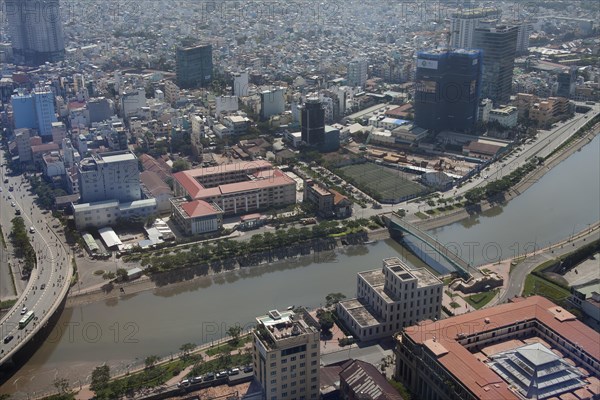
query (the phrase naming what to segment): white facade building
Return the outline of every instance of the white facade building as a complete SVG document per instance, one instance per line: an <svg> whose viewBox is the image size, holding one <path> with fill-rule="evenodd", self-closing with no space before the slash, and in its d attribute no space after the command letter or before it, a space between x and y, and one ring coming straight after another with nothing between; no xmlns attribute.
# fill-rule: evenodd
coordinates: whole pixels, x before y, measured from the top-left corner
<svg viewBox="0 0 600 400"><path fill-rule="evenodd" d="M473 49L474 31L478 26L480 21L487 19L500 18L500 10L496 8L485 8L475 9L471 8L464 11L458 12L452 15L450 32L451 36L450 44L452 48L467 49Z"/></svg>
<svg viewBox="0 0 600 400"><path fill-rule="evenodd" d="M389 337L404 327L413 325L419 321L427 319L434 320L440 318L441 314L442 294L443 283L427 269L410 266L396 257L383 259L383 268L358 273L357 284L357 298L350 299L339 302L336 307L339 318L356 337L362 341L366 341Z"/></svg>
<svg viewBox="0 0 600 400"><path fill-rule="evenodd" d="M518 115L518 111L517 107L511 106L507 106L505 107L496 109L492 109L489 113L489 121L497 121L501 125L508 128L512 128L517 125Z"/></svg>
<svg viewBox="0 0 600 400"><path fill-rule="evenodd" d="M141 199L140 183L140 175L137 157L131 151L120 151L100 154L94 154L92 157L84 159L79 163L79 185L82 202L95 202L109 200L117 200L123 202L135 201Z"/></svg>
<svg viewBox="0 0 600 400"><path fill-rule="evenodd" d="M282 114L285 110L285 102L284 95L286 89L281 87L270 90L263 91L260 95L261 99L261 116L263 119L267 119L272 116Z"/></svg>
<svg viewBox="0 0 600 400"><path fill-rule="evenodd" d="M75 225L78 230L93 228L97 228L116 225L119 221L144 221L147 217L158 214L156 199L145 199L131 202L125 202L121 203L116 200L111 200L73 205L73 211Z"/></svg>
<svg viewBox="0 0 600 400"><path fill-rule="evenodd" d="M234 112L238 111L238 96L219 96L215 98L216 105L215 103L217 117L224 112Z"/></svg>
<svg viewBox="0 0 600 400"><path fill-rule="evenodd" d="M355 87L364 87L366 83L368 75L368 64L367 60L363 58L359 58L349 62L347 68L347 85Z"/></svg>
<svg viewBox="0 0 600 400"><path fill-rule="evenodd" d="M243 97L248 96L248 89L249 85L248 72L245 71L240 73L234 74L234 81L233 85L234 95L239 97Z"/></svg>
<svg viewBox="0 0 600 400"><path fill-rule="evenodd" d="M126 118L137 115L137 114L141 108L146 106L145 88L139 88L131 91L124 92L121 97L121 107L123 115Z"/></svg>

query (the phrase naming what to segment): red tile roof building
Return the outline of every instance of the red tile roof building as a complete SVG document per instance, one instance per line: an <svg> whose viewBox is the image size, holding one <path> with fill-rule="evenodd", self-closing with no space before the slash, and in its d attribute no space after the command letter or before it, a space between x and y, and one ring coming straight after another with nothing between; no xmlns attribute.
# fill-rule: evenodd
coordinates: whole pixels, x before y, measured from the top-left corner
<svg viewBox="0 0 600 400"><path fill-rule="evenodd" d="M519 399L526 398L516 391L517 385L506 381L492 369L495 354L502 354L497 344L516 341L518 347L527 343L541 343L568 364L575 365L581 373L577 378L584 384L576 390L563 389L560 382L535 382L539 385L555 385L553 397L538 397L563 399L576 392L589 392L600 396L600 388L596 378L600 373L600 335L576 319L574 315L541 296L527 298L515 298L509 303L437 321L424 321L417 325L406 328L397 337L395 378L403 383L419 399ZM526 375L532 369L523 364L523 371L514 375Z"/></svg>
<svg viewBox="0 0 600 400"><path fill-rule="evenodd" d="M278 169L273 169L272 164L266 161L258 160L256 161L234 163L205 168L199 168L180 172L173 175L174 181L174 188L176 196L184 196L194 200L203 200L210 203L214 202L228 215L253 212L258 210L295 204L296 198L296 182Z"/></svg>
<svg viewBox="0 0 600 400"><path fill-rule="evenodd" d="M172 218L178 227L187 235L194 235L203 234L216 231L222 227L223 221L223 212L218 205L201 200L195 200L187 202L180 198L171 200Z"/></svg>

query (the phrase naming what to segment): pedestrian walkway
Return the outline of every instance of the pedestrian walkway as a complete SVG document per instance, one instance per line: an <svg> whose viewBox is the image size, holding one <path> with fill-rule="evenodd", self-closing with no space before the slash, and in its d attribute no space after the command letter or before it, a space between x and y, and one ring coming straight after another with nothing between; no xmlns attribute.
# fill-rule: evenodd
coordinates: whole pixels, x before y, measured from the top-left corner
<svg viewBox="0 0 600 400"><path fill-rule="evenodd" d="M190 365L183 369L180 373L166 381L163 386L168 387L175 386L190 373L194 366ZM207 355L207 351L213 346L208 344L198 348L195 352L191 353L193 355L201 355L203 362L211 361L218 358L220 354L216 354L212 356ZM84 385L75 396L75 400L89 400L95 397L95 393L90 389L89 385ZM240 348L233 350L233 352L240 352L246 349L251 349L253 345L252 341L251 341ZM178 359L180 357L170 357L162 360L158 365L169 363ZM231 337L227 337L220 340L214 347L217 347L231 340ZM131 371L131 374L142 372L144 368L143 366L135 370ZM111 378L116 379L124 377L126 375L122 375ZM245 339L242 336L240 340Z"/></svg>
<svg viewBox="0 0 600 400"><path fill-rule="evenodd" d="M455 315L459 315L465 313L476 310L464 300L462 296L468 296L460 291L455 291L449 288L445 290L443 295L442 304L447 309L451 311ZM446 290L453 295L451 296L446 293Z"/></svg>

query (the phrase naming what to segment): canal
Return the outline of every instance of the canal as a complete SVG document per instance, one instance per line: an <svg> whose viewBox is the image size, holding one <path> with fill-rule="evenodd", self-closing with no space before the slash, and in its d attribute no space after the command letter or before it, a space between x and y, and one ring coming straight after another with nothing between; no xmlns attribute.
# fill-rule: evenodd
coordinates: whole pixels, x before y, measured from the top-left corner
<svg viewBox="0 0 600 400"><path fill-rule="evenodd" d="M406 257L397 243L387 239L372 245L358 246L289 262L231 272L182 284L102 302L66 309L50 337L21 370L0 388L0 393L14 393L16 398L26 398L26 394L51 389L55 377L68 377L71 382L88 377L94 367L106 362L115 370L124 370L152 354L166 356L177 351L186 342L208 343L218 339L234 323L250 328L254 317L271 309L297 305L318 307L329 292L341 292L351 297L356 291L356 272L380 267L382 258L393 256ZM549 172L523 194L505 205L496 207L481 215L430 232L442 242L455 247L467 261L477 264L509 257L565 238L600 219L600 137L596 137L591 143Z"/></svg>

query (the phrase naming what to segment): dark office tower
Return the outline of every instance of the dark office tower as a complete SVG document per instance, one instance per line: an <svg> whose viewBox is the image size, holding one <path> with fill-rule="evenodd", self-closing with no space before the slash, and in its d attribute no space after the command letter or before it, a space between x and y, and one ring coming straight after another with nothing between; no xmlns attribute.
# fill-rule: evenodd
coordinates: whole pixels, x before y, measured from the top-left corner
<svg viewBox="0 0 600 400"><path fill-rule="evenodd" d="M182 48L177 49L176 56L176 65L177 85L181 88L188 89L192 88L205 87L211 82L213 72L212 49L212 45L202 45L194 47Z"/></svg>
<svg viewBox="0 0 600 400"><path fill-rule="evenodd" d="M414 104L415 112L415 122L417 126L434 132L438 132L443 130L466 131L472 130L475 124L481 79L481 52L476 50L461 50L452 51L442 50L436 50L418 53L417 60L416 83Z"/></svg>
<svg viewBox="0 0 600 400"><path fill-rule="evenodd" d="M577 70L576 67L565 67L557 76L557 89L556 96L561 97L570 98L574 94L575 90L575 85L577 76L576 74Z"/></svg>
<svg viewBox="0 0 600 400"><path fill-rule="evenodd" d="M10 32L14 59L16 63L36 66L48 62L55 62L64 60L65 53L63 29L59 6L59 0L5 0L5 13Z"/></svg>
<svg viewBox="0 0 600 400"><path fill-rule="evenodd" d="M512 87L513 73L517 42L518 27L509 27L502 25L498 25L493 27L480 27L475 29L474 44L474 48L482 50L483 56L482 98L491 98L496 105L501 104L505 104L509 101Z"/></svg>
<svg viewBox="0 0 600 400"><path fill-rule="evenodd" d="M325 133L325 111L322 104L318 98L311 97L307 99L305 103L301 108L301 140L311 146L316 145L318 146L323 144Z"/></svg>
<svg viewBox="0 0 600 400"><path fill-rule="evenodd" d="M466 50L458 49L449 53L448 62L449 67L445 97L447 122L448 129L460 132L470 131L474 129L477 118L477 111L479 100L482 71L482 53L478 50Z"/></svg>

